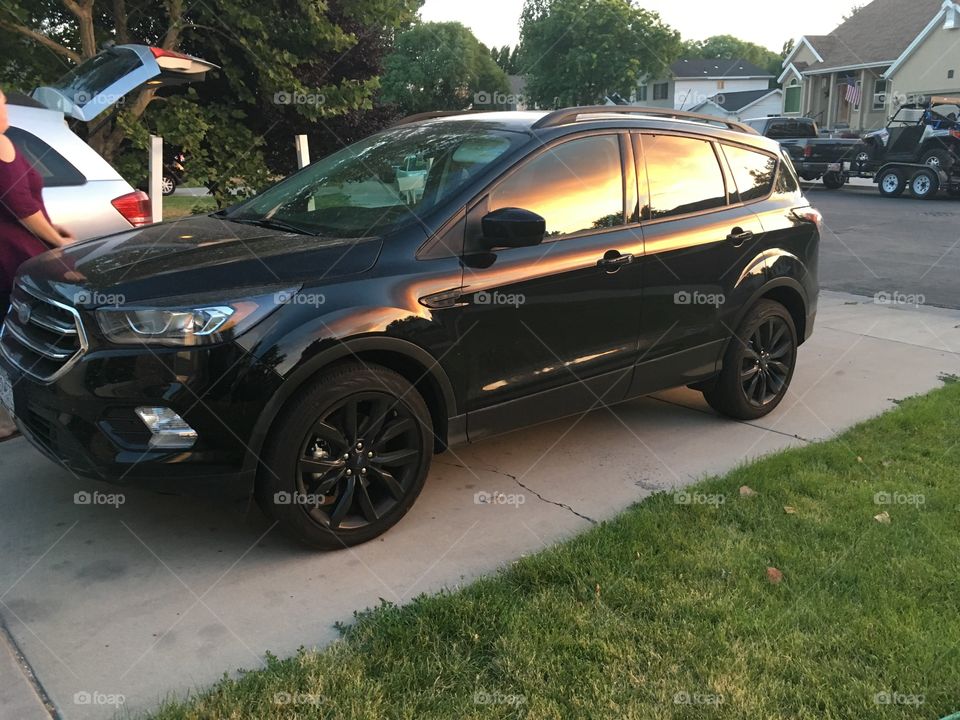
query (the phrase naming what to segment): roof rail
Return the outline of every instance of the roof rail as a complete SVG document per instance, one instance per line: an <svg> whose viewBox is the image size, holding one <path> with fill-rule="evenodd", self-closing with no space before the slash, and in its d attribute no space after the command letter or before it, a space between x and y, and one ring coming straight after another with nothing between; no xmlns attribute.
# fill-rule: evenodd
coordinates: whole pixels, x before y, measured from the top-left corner
<svg viewBox="0 0 960 720"><path fill-rule="evenodd" d="M757 131L742 123L709 115L676 110L665 108L656 108L640 106L618 106L594 105L596 106L573 107L557 110L550 113L542 118L533 125L533 129L549 128L576 122L583 116L609 114L634 114L695 121L726 126L730 130L757 135Z"/></svg>
<svg viewBox="0 0 960 720"><path fill-rule="evenodd" d="M439 118L479 113L475 110L462 110L460 111L433 111L420 113L408 116L397 121L392 125L395 127L422 121Z"/></svg>

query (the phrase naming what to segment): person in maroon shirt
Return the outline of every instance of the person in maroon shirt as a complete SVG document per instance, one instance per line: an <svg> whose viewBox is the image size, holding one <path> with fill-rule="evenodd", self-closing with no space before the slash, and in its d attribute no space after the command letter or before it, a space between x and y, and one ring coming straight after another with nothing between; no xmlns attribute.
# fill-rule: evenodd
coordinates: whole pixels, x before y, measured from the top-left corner
<svg viewBox="0 0 960 720"><path fill-rule="evenodd" d="M5 318L9 307L10 293L17 270L23 262L52 248L67 245L76 238L67 230L51 223L42 198L43 180L24 155L5 134L9 127L6 98L0 89L0 319ZM7 412L0 407L0 441L16 435L16 428Z"/></svg>

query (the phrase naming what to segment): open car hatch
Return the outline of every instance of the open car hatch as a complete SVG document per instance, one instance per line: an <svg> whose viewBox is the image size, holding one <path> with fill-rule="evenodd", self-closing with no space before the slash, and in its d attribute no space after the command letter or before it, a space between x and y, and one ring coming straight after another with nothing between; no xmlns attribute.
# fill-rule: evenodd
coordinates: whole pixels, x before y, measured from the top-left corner
<svg viewBox="0 0 960 720"><path fill-rule="evenodd" d="M31 96L46 107L63 112L67 116L83 121L90 121L123 100L128 95L146 85L155 86L175 85L202 81L208 71L218 66L195 57L144 45L117 45L102 52L79 65L50 86L38 87Z"/></svg>

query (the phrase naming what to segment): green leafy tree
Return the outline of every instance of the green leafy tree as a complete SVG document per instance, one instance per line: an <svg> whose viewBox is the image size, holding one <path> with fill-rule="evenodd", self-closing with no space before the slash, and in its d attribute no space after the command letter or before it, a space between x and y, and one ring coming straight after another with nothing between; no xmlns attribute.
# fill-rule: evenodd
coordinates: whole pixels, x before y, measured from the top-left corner
<svg viewBox="0 0 960 720"><path fill-rule="evenodd" d="M292 147L292 129L372 109L379 87L379 68L362 56L373 43L391 42L396 32L412 23L423 0L207 0L193 4L183 0L18 0L0 4L0 48L16 42L28 43L36 59L7 67L0 61L1 83L19 75L19 83L34 79L48 80L96 53L106 43L144 43L205 58L222 67L188 92L147 88L127 99L117 112L98 122L87 140L106 157L119 163L131 181L140 182L147 134L163 134L167 143L187 150L189 170L194 179L209 183L222 203L234 192L256 189L270 173L284 170L267 167L268 149L279 146ZM49 67L50 55L58 60L55 74ZM119 157L132 149L138 158ZM381 61L383 52L372 56Z"/></svg>
<svg viewBox="0 0 960 720"><path fill-rule="evenodd" d="M693 58L712 59L745 60L764 69L776 77L781 73L781 63L785 56L757 44L742 40L731 35L717 35L702 41L692 41L687 43L683 53L685 57Z"/></svg>
<svg viewBox="0 0 960 720"><path fill-rule="evenodd" d="M506 74L492 58L489 50L462 24L454 22L435 23L431 22L416 25L397 37L394 51L385 59L385 73L383 79L383 98L398 105L407 113L466 109L473 105L481 109L496 105L498 95L505 94L510 90Z"/></svg>
<svg viewBox="0 0 960 720"><path fill-rule="evenodd" d="M492 48L490 52L492 58L501 69L508 75L516 75L520 73L520 67L519 46L512 48L507 44L499 48Z"/></svg>
<svg viewBox="0 0 960 720"><path fill-rule="evenodd" d="M522 74L527 76L527 96L541 106L594 104L614 92L629 97L642 76L661 74L679 54L681 43L679 34L663 22L657 13L635 7L626 0L526 0L521 17Z"/></svg>

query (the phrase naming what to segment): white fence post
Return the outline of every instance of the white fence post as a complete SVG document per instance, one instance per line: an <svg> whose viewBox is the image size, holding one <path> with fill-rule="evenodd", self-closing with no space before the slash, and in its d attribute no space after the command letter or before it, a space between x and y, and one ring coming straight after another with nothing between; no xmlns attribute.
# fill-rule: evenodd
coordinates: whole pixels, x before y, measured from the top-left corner
<svg viewBox="0 0 960 720"><path fill-rule="evenodd" d="M303 168L310 164L310 159L309 144L307 135L302 134L295 136L295 141L297 157L297 166L298 170Z"/></svg>
<svg viewBox="0 0 960 720"><path fill-rule="evenodd" d="M150 135L148 192L151 202L152 222L157 223L163 220L163 199L162 186L163 164L163 138Z"/></svg>

